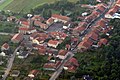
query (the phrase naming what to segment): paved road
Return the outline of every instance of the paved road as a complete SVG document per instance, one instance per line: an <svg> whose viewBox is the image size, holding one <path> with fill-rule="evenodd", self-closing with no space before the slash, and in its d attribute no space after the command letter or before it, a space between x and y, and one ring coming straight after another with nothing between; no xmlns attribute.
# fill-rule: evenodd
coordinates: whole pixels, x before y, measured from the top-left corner
<svg viewBox="0 0 120 80"><path fill-rule="evenodd" d="M17 51L20 47L21 46L17 47L12 55L9 59L7 67L7 69L6 69L4 74L2 80L6 80L7 76L8 76L13 64L16 54Z"/></svg>
<svg viewBox="0 0 120 80"><path fill-rule="evenodd" d="M75 55L71 52L68 52L69 54L64 60L63 59L61 64L56 70L53 74L51 78L48 80L54 80L59 76L63 69L64 65L68 60L74 56Z"/></svg>
<svg viewBox="0 0 120 80"><path fill-rule="evenodd" d="M11 35L11 36L15 34L10 33L0 32L0 35Z"/></svg>
<svg viewBox="0 0 120 80"><path fill-rule="evenodd" d="M110 0L111 3L107 8L100 16L95 19L90 23L88 25L86 29L83 33L84 34L81 34L85 36L88 32L86 32L91 30L89 30L91 26L97 22L99 20L104 17L104 16L109 10L113 5L115 1L116 0ZM59 76L63 69L65 62L67 62L69 58L70 60L70 58L74 56L72 55L71 56L66 58L66 59L62 61L62 63L58 69L57 69L49 80L57 80L55 79ZM72 50L71 49L71 53L73 53L75 49L77 46ZM82 37L83 37L84 36L82 36ZM82 38L81 37L81 39L82 39Z"/></svg>

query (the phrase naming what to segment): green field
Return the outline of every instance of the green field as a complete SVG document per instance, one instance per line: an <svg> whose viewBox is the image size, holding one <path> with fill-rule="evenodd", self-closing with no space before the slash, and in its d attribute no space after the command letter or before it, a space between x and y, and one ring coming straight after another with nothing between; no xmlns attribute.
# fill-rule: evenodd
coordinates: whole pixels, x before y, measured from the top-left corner
<svg viewBox="0 0 120 80"><path fill-rule="evenodd" d="M6 0L1 4L0 5L0 10L1 10L13 1L14 0Z"/></svg>
<svg viewBox="0 0 120 80"><path fill-rule="evenodd" d="M1 6L0 4L0 9L3 10L10 10L14 12L21 12L21 11L26 13L27 12L31 11L29 10L36 7L37 6L41 5L45 3L51 3L56 1L58 0L7 0L3 3L2 4ZM75 2L79 0L77 0L70 0L68 1Z"/></svg>

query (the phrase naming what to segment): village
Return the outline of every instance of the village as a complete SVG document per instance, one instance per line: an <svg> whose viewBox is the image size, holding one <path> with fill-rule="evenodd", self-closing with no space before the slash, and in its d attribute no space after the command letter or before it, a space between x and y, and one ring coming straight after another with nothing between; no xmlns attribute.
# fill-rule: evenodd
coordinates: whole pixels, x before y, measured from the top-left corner
<svg viewBox="0 0 120 80"><path fill-rule="evenodd" d="M15 66L14 63L17 57L19 64L20 62L22 66L22 61L27 60L29 56L41 56L41 60L42 58L47 59L44 62L39 64L41 68L37 69L33 68L34 69L28 69L29 71L28 75L24 77L24 80L33 80L38 75L42 75L46 74L49 75L49 80L54 80L59 76L63 69L68 72L70 73L74 73L80 65L77 59L73 56L81 52L85 52L89 50L93 50L103 46L109 44L109 40L104 37L101 36L103 35L107 35L105 36L111 37L111 32L114 28L114 26L108 25L110 20L115 18L119 18L120 13L117 13L120 7L120 0L115 1L113 0L108 4L102 3L102 0L96 0L100 3L94 6L86 5L82 5L82 7L86 7L91 9L92 13L88 15L87 16L87 12L84 12L80 18L83 20L76 24L72 22L70 17L61 15L59 14L52 14L50 18L46 20L47 19L45 19L39 15L26 14L28 18L22 18L18 19L14 16L10 16L6 19L8 22L15 23L18 30L14 33L8 33L0 32L0 35L7 35L11 36L11 40L7 42L3 43L3 45L1 45L1 49L0 56L4 57L8 56L8 60L6 63L7 69L6 67L5 73L2 74L2 79L5 80L8 76L17 77L20 75L21 71L17 68L12 68L12 66ZM15 46L13 53L11 50L10 44L14 44ZM1 66L5 62L1 60L0 64ZM86 77L83 79L88 80ZM0 17L1 21L3 20Z"/></svg>

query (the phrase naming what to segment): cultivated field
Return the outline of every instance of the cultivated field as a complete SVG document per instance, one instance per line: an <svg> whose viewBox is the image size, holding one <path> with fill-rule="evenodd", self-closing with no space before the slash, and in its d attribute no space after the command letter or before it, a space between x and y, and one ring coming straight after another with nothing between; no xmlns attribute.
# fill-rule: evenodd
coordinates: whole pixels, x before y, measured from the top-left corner
<svg viewBox="0 0 120 80"><path fill-rule="evenodd" d="M14 12L21 12L21 11L25 13L30 11L31 8L35 8L37 6L41 5L45 3L51 3L56 1L58 0L6 0L1 6L0 4L0 9L5 10L10 10ZM70 0L68 1L75 2L79 0L77 0Z"/></svg>

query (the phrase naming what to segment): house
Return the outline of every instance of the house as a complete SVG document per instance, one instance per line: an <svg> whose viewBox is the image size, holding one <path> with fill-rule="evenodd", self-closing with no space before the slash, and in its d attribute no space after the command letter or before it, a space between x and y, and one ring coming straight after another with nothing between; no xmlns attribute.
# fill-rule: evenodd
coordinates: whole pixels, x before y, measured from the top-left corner
<svg viewBox="0 0 120 80"><path fill-rule="evenodd" d="M33 49L38 50L42 48L43 49L46 47L42 45L33 44L32 43Z"/></svg>
<svg viewBox="0 0 120 80"><path fill-rule="evenodd" d="M50 47L57 48L57 46L61 43L59 41L55 40L49 40L48 43L49 48Z"/></svg>
<svg viewBox="0 0 120 80"><path fill-rule="evenodd" d="M38 45L43 43L45 39L44 37L38 37L32 40L32 42L36 44L38 44Z"/></svg>
<svg viewBox="0 0 120 80"><path fill-rule="evenodd" d="M66 70L69 72L75 72L78 67L79 67L78 60L77 59L72 57L73 58L71 58L65 63L64 68Z"/></svg>
<svg viewBox="0 0 120 80"><path fill-rule="evenodd" d="M94 43L89 39L91 38L85 38L82 42L81 41L77 47L78 51L85 51L89 49L92 45Z"/></svg>
<svg viewBox="0 0 120 80"><path fill-rule="evenodd" d="M1 56L6 56L6 53L5 52L1 52L0 55Z"/></svg>
<svg viewBox="0 0 120 80"><path fill-rule="evenodd" d="M30 28L24 27L19 27L19 31L17 32L24 34L28 33L29 34L36 32L37 32L35 28L34 27Z"/></svg>
<svg viewBox="0 0 120 80"><path fill-rule="evenodd" d="M96 11L100 13L99 14L103 13L104 11L107 7L107 5L103 3L99 3L101 4L98 4L94 7L96 7Z"/></svg>
<svg viewBox="0 0 120 80"><path fill-rule="evenodd" d="M44 20L44 18L39 15L34 15L31 19L34 21L38 21L43 22Z"/></svg>
<svg viewBox="0 0 120 80"><path fill-rule="evenodd" d="M23 34L19 33L18 33L14 35L11 40L13 43L18 43L22 41L23 39Z"/></svg>
<svg viewBox="0 0 120 80"><path fill-rule="evenodd" d="M30 22L28 21L20 21L20 25L23 27L25 27L29 28L30 26Z"/></svg>
<svg viewBox="0 0 120 80"><path fill-rule="evenodd" d="M66 50L70 50L71 48L72 47L68 44L66 44L65 49Z"/></svg>
<svg viewBox="0 0 120 80"><path fill-rule="evenodd" d="M32 40L36 38L36 36L37 38L39 34L40 34L42 33L35 32L31 34L30 35L30 39Z"/></svg>
<svg viewBox="0 0 120 80"><path fill-rule="evenodd" d="M38 53L40 55L45 55L47 51L45 47L41 48L39 48Z"/></svg>
<svg viewBox="0 0 120 80"><path fill-rule="evenodd" d="M61 62L59 61L55 61L57 62L49 62L44 64L44 67L43 65L44 70L49 70L54 71L60 66Z"/></svg>
<svg viewBox="0 0 120 80"><path fill-rule="evenodd" d="M29 31L29 28L25 27L19 27L19 31L17 32L25 34Z"/></svg>
<svg viewBox="0 0 120 80"><path fill-rule="evenodd" d="M87 21L85 22L89 23L96 18L91 14L90 15L85 17L84 21Z"/></svg>
<svg viewBox="0 0 120 80"><path fill-rule="evenodd" d="M18 77L20 73L21 72L17 70L13 70L10 75L10 76L14 77Z"/></svg>
<svg viewBox="0 0 120 80"><path fill-rule="evenodd" d="M54 22L61 22L66 23L72 20L70 19L72 18L66 17L68 16L64 16L57 14L53 14L51 18L54 19Z"/></svg>
<svg viewBox="0 0 120 80"><path fill-rule="evenodd" d="M114 18L113 15L119 10L119 6L117 5L116 5L108 11L105 15L105 18Z"/></svg>
<svg viewBox="0 0 120 80"><path fill-rule="evenodd" d="M108 41L107 39L104 38L100 39L100 40L97 45L100 47L103 45L106 45Z"/></svg>
<svg viewBox="0 0 120 80"><path fill-rule="evenodd" d="M27 57L29 54L29 52L27 51L23 51L19 53L18 58L22 59L27 58Z"/></svg>
<svg viewBox="0 0 120 80"><path fill-rule="evenodd" d="M31 40L32 38L32 42L36 44L40 44L44 42L48 37L49 36L45 33L33 33L30 38Z"/></svg>
<svg viewBox="0 0 120 80"><path fill-rule="evenodd" d="M78 37L80 33L81 35L84 30L85 30L86 26L84 27L78 27L80 26L77 27L73 29L73 33L74 35L78 35Z"/></svg>
<svg viewBox="0 0 120 80"><path fill-rule="evenodd" d="M61 49L58 53L57 57L59 57L61 59L65 59L68 55L68 51L67 50L63 50Z"/></svg>
<svg viewBox="0 0 120 80"><path fill-rule="evenodd" d="M31 34L37 32L36 28L35 27L32 27L28 29L30 30L26 33Z"/></svg>
<svg viewBox="0 0 120 80"><path fill-rule="evenodd" d="M102 28L106 28L108 25L108 21L104 19L100 19L102 20L99 20L96 24L100 26Z"/></svg>
<svg viewBox="0 0 120 80"><path fill-rule="evenodd" d="M9 50L9 44L8 43L4 43L1 48L1 51L8 50Z"/></svg>
<svg viewBox="0 0 120 80"><path fill-rule="evenodd" d="M28 77L33 78L34 78L39 74L39 70L33 70L29 72Z"/></svg>
<svg viewBox="0 0 120 80"><path fill-rule="evenodd" d="M64 40L68 35L66 33L62 32L56 32L58 31L54 32L51 32L49 33L52 38L59 39L60 41L60 39Z"/></svg>
<svg viewBox="0 0 120 80"><path fill-rule="evenodd" d="M71 38L71 45L74 45L78 43L78 38Z"/></svg>
<svg viewBox="0 0 120 80"><path fill-rule="evenodd" d="M117 0L116 3L116 5L120 6L120 0Z"/></svg>
<svg viewBox="0 0 120 80"><path fill-rule="evenodd" d="M7 18L7 21L12 22L13 22L17 19L16 18L15 16L11 16Z"/></svg>
<svg viewBox="0 0 120 80"><path fill-rule="evenodd" d="M46 22L46 24L50 26L50 25L54 23L54 20L51 18L49 18Z"/></svg>
<svg viewBox="0 0 120 80"><path fill-rule="evenodd" d="M25 21L25 22L29 21L25 18L21 18L17 20L17 23L20 24Z"/></svg>
<svg viewBox="0 0 120 80"><path fill-rule="evenodd" d="M97 41L99 36L97 36L99 35L93 32L91 32L89 33L84 37L90 38L95 41Z"/></svg>
<svg viewBox="0 0 120 80"><path fill-rule="evenodd" d="M47 50L46 54L50 56L54 56L53 55L55 52L52 50Z"/></svg>
<svg viewBox="0 0 120 80"><path fill-rule="evenodd" d="M48 27L48 25L40 22L41 21L34 21L34 25L40 27L42 29L47 29Z"/></svg>

